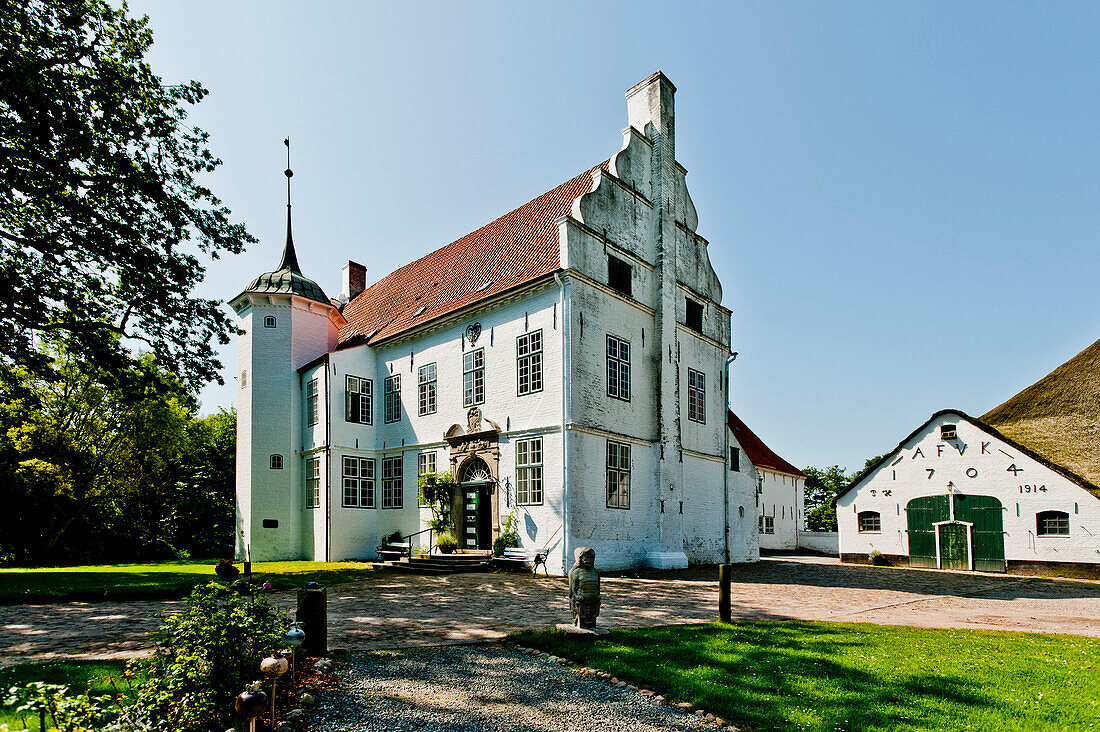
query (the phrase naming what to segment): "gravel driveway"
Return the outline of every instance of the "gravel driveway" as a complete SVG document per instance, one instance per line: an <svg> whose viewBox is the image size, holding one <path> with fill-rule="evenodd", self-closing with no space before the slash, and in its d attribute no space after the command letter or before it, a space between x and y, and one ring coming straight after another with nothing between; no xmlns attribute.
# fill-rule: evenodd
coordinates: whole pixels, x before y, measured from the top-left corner
<svg viewBox="0 0 1100 732"><path fill-rule="evenodd" d="M309 729L354 732L446 731L451 732L606 732L611 729L643 732L715 730L697 717L661 705L654 699L600 680L583 677L569 668L543 658L531 658L516 652L481 646L458 646L397 653L376 652L352 657L342 689L326 694L321 709L310 718Z"/></svg>

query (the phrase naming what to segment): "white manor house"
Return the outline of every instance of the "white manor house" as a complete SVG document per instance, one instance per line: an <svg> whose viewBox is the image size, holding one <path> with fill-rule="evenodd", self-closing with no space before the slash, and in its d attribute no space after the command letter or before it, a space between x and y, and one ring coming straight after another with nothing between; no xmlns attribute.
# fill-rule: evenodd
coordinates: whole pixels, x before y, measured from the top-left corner
<svg viewBox="0 0 1100 732"><path fill-rule="evenodd" d="M450 470L462 486L452 511L461 547L486 550L514 511L524 548L548 550L550 571L567 572L576 546L594 547L600 569L754 560L758 557L756 479L738 466L740 450L727 427L731 323L685 181L686 171L675 159L674 86L660 71L629 90L623 145L616 155L472 233L366 286L364 266L345 263L343 293L333 300L300 271L289 231L280 268L260 276L230 302L239 317L237 501L237 555L255 560L295 559L335 560L372 557L385 535L421 532L431 515L418 504L417 474Z"/></svg>

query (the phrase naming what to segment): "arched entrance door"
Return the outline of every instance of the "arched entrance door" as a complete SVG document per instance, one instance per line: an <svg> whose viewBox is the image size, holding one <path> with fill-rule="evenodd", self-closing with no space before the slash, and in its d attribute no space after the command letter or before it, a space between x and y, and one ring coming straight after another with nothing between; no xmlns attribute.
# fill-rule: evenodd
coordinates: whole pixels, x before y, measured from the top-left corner
<svg viewBox="0 0 1100 732"><path fill-rule="evenodd" d="M463 500L461 535L461 546L466 549L491 549L492 545L492 490L495 483L487 464L481 459L474 457L463 467L460 482Z"/></svg>

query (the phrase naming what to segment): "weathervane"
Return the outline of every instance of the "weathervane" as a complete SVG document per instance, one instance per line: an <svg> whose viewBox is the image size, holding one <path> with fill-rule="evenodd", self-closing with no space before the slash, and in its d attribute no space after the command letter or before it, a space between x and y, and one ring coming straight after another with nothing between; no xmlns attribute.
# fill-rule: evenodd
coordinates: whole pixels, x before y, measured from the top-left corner
<svg viewBox="0 0 1100 732"><path fill-rule="evenodd" d="M290 271L300 273L300 269L296 257L293 244L291 220L291 178L294 176L290 166L290 141L289 136L283 140L287 150L287 167L285 171L285 175L287 179L287 226L286 243L283 258L278 269L289 269Z"/></svg>

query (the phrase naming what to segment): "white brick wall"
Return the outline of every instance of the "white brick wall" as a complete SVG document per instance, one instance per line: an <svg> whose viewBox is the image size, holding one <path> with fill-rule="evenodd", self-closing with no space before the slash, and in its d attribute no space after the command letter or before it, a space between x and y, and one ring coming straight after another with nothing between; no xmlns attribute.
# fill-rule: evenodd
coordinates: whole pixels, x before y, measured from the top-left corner
<svg viewBox="0 0 1100 732"><path fill-rule="evenodd" d="M757 468L762 478L762 492L760 498L760 515L773 517L775 534L760 533L760 547L764 549L781 550L792 550L798 547L798 532L804 528L804 479L765 468Z"/></svg>

